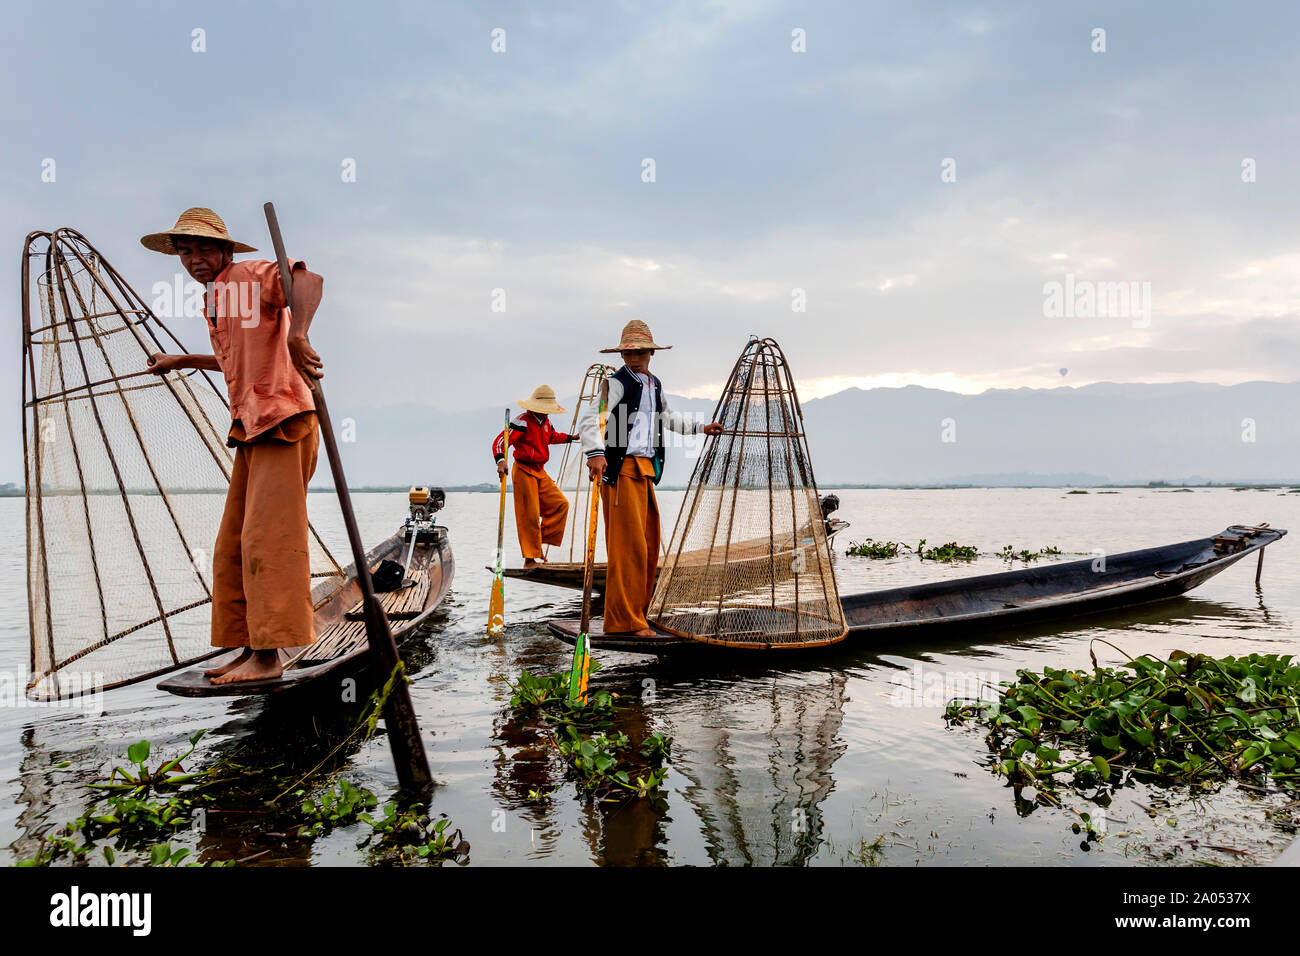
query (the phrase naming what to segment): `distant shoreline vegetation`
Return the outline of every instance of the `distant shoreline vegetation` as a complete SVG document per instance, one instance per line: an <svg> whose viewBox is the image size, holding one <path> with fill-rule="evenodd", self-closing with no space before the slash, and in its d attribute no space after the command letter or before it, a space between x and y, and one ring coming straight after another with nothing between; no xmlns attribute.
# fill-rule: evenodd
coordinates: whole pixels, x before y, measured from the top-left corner
<svg viewBox="0 0 1300 956"><path fill-rule="evenodd" d="M1160 481L1102 484L1094 484L1083 486L1067 484L993 484L953 483L915 484L900 483L888 484L818 483L820 491L843 490L956 490L979 489L1032 489L1055 490L1091 489L1140 490L1167 490L1172 491L1188 489L1267 490L1284 491L1290 489L1300 490L1300 480L1275 482L1233 482L1219 481L1184 483ZM447 492L477 492L498 494L501 486L496 483L481 483L476 485L437 485ZM354 493L390 493L407 491L409 486L360 486L349 489ZM686 485L664 484L657 487L661 491L686 491ZM311 493L333 492L333 488L310 488Z"/></svg>
<svg viewBox="0 0 1300 956"><path fill-rule="evenodd" d="M892 484L825 483L818 486L822 490L939 490L1020 489L1067 490L1071 493L1086 493L1086 489L1187 491L1199 489L1255 490L1300 493L1300 480L1276 482L1235 482L1217 481L1190 483L1161 481L1102 484L1082 486L1067 484L974 484L970 483ZM475 485L435 485L447 492L464 493L499 493L501 485L494 483L480 483ZM406 493L411 485L390 486L354 486L349 489L354 494L377 493ZM183 488L169 489L170 494L226 494L225 486L206 488ZM24 487L13 483L0 484L0 497L24 497ZM47 489L45 495L50 496L70 494L79 496L80 490ZM89 489L91 495L118 495L118 488ZM129 495L157 495L157 489L128 489ZM311 494L334 494L334 487L309 487ZM685 491L685 485L660 485L660 491Z"/></svg>

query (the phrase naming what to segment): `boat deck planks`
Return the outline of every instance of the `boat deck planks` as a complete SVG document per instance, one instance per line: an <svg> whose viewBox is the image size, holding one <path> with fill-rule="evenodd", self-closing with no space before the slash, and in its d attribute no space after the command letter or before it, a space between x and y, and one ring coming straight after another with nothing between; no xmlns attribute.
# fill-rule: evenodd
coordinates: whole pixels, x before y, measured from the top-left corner
<svg viewBox="0 0 1300 956"><path fill-rule="evenodd" d="M325 662L348 653L357 647L358 643L368 640L364 621L345 620L335 623L319 636L315 642L294 658L294 662L304 664Z"/></svg>
<svg viewBox="0 0 1300 956"><path fill-rule="evenodd" d="M331 586L327 581L317 586L316 639L309 647L281 650L282 676L276 679L213 685L199 666L174 673L158 683L159 688L181 696L200 697L239 696L273 694L318 682L331 682L359 671L370 659L365 620L351 618L360 607L360 589L349 565L347 586L327 598ZM449 589L454 573L454 559L445 529L439 526L435 535L427 540L422 536L414 552L409 575L417 582L411 587L379 595L392 624L393 637L399 644L419 627L437 607ZM385 559L401 559L406 551L403 535L400 531L368 553L367 563L373 571Z"/></svg>
<svg viewBox="0 0 1300 956"><path fill-rule="evenodd" d="M414 617L423 609L430 585L428 573L424 569L411 572L410 579L414 583L410 586L378 594L382 608L390 620L398 620ZM348 621L364 621L363 602L359 601L345 613Z"/></svg>

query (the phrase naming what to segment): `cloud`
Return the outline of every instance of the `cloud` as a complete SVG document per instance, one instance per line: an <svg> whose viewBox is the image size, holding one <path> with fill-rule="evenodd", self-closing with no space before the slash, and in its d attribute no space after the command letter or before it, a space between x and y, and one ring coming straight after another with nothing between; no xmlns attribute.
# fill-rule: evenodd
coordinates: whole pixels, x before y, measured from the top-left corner
<svg viewBox="0 0 1300 956"><path fill-rule="evenodd" d="M339 5L312 17L241 2L203 10L209 53L189 52L193 11L127 3L69 18L53 6L15 7L4 14L17 43L0 66L7 88L21 90L41 75L40 97L10 96L0 110L7 132L0 189L15 235L68 223L81 227L139 289L170 273L172 265L138 249L137 238L195 203L217 208L235 231L267 249L260 203L276 200L291 250L326 275L326 300L315 329L336 404L412 401L451 409L489 406L540 378L572 383L633 314L678 347L655 360L674 390L695 394L716 386L751 333L777 336L811 392L839 383L929 383L964 391L1067 381L1296 379L1294 320L1300 312L1300 247L1286 212L1300 197L1289 167L1294 131L1290 52L1272 40L1295 33L1300 12L1282 6L1259 18L1216 7L1179 20L1158 9L1113 2L1085 11L1028 2L979 10L958 3L902 7L844 2L803 6L735 1L714 3L452 6L393 3L380 23ZM1044 318L1042 284L1070 274L1093 281L1151 282L1152 324ZM0 301L17 304L16 269L0 270ZM39 160L58 157L59 182L40 182ZM1107 26L1108 53L1090 53L1090 29ZM13 337L0 341L0 366L18 368ZM490 52L492 28L507 29L508 53ZM1242 158L1258 160L1258 183L1240 181ZM204 348L201 325L179 330L188 346ZM791 52L792 28L807 30L808 52ZM343 159L356 159L357 182L340 181ZM642 158L656 159L657 181L641 181ZM941 182L941 161L956 159L957 181ZM491 312L493 289L505 289L507 312ZM792 312L793 289L805 290L808 311ZM11 424L0 427L0 443L17 445Z"/></svg>

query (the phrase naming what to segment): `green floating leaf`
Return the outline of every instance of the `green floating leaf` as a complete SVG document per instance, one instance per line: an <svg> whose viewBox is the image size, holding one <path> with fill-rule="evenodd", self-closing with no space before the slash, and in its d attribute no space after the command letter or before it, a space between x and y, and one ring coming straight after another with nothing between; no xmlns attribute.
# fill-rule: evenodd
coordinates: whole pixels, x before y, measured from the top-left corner
<svg viewBox="0 0 1300 956"><path fill-rule="evenodd" d="M1135 728L1130 730L1125 731L1140 747L1147 748L1154 742L1155 736L1153 732L1149 730L1141 728Z"/></svg>

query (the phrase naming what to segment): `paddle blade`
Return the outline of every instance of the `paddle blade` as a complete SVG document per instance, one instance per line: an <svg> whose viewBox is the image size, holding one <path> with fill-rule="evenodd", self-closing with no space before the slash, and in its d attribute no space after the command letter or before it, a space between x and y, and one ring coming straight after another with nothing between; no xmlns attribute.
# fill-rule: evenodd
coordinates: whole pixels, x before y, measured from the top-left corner
<svg viewBox="0 0 1300 956"><path fill-rule="evenodd" d="M590 667L589 641L586 633L580 633L575 643L575 651L570 675L569 698L571 702L586 703L586 696Z"/></svg>
<svg viewBox="0 0 1300 956"><path fill-rule="evenodd" d="M500 637L504 631L504 579L502 575L496 574L493 581L489 605L488 635L494 637Z"/></svg>

